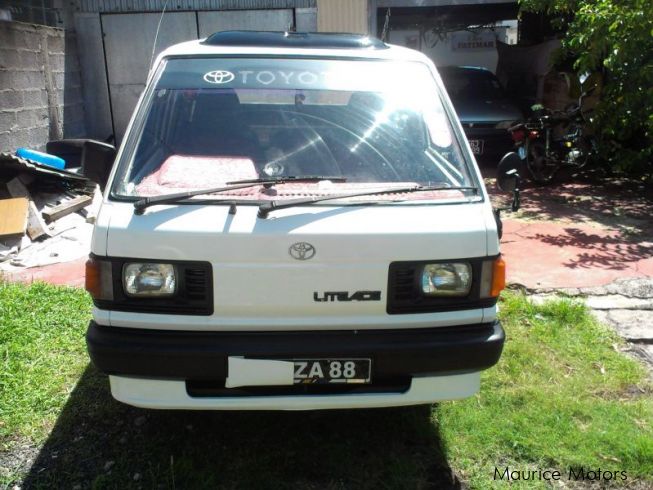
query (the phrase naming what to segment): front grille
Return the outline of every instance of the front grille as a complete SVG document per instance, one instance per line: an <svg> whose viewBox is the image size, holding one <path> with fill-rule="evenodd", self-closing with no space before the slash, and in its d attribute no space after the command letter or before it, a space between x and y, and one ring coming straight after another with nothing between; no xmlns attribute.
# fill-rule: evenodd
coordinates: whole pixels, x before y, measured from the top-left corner
<svg viewBox="0 0 653 490"><path fill-rule="evenodd" d="M388 278L388 290L386 310L388 314L426 313L488 307L496 305L496 298L480 299L480 277L483 260L492 260L493 257L485 257L470 259L455 259L443 261L394 262L390 264ZM472 268L472 286L468 295L464 297L426 297L422 294L420 280L424 265L438 262L469 262Z"/></svg>
<svg viewBox="0 0 653 490"><path fill-rule="evenodd" d="M207 282L208 277L206 269L188 267L185 270L185 287L187 298L193 301L206 301L208 298L208 293L210 289L210 286Z"/></svg>
<svg viewBox="0 0 653 490"><path fill-rule="evenodd" d="M409 301L414 300L416 286L415 282L416 278L416 268L408 264L406 267L397 267L394 271L393 284L394 282L393 299L398 302Z"/></svg>

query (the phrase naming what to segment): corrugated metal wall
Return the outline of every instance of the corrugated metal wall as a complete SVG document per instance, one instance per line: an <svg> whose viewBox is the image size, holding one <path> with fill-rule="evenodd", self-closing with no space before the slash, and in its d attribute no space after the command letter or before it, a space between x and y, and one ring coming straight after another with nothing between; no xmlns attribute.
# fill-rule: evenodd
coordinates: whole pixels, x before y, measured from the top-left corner
<svg viewBox="0 0 653 490"><path fill-rule="evenodd" d="M169 10L162 16L160 12L137 11L95 12L75 12L75 26L82 49L82 62L89 135L102 139L113 133L117 142L121 139L137 100L145 84L153 48L155 55L170 45L183 41L200 38L217 31L234 29L247 30L274 30L281 31L296 28L300 31L317 31L316 7L297 8L206 10ZM158 37L156 33L160 22L161 27Z"/></svg>
<svg viewBox="0 0 653 490"><path fill-rule="evenodd" d="M238 10L263 9L308 8L316 6L316 0L176 0L168 2L167 11L192 10ZM83 12L119 13L132 12L161 12L167 0L74 0L76 11Z"/></svg>
<svg viewBox="0 0 653 490"><path fill-rule="evenodd" d="M324 32L337 32L368 33L368 0L317 0L318 16L318 30Z"/></svg>
<svg viewBox="0 0 653 490"><path fill-rule="evenodd" d="M368 0L169 0L166 9L167 15L161 16L166 0L70 0L69 9L74 12L74 25L81 47L81 59L88 130L89 136L104 139L112 132L119 141L144 83L158 23L163 20L162 31L175 38L167 39L165 35L157 37L156 52L175 42L204 36L208 33L224 29L259 29L282 30L295 27L300 32L312 31L353 32L368 33ZM181 26L165 25L180 21ZM130 25L132 18L139 19Z"/></svg>

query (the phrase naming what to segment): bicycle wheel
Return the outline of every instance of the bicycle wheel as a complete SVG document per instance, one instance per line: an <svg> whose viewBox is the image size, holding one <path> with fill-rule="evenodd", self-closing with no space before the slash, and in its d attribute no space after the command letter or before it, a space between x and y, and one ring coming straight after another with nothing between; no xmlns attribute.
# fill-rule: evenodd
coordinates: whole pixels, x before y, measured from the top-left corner
<svg viewBox="0 0 653 490"><path fill-rule="evenodd" d="M525 145L526 155L526 164L533 181L539 184L545 184L550 183L559 167L557 162L546 156L545 146L541 141L535 140L527 140Z"/></svg>

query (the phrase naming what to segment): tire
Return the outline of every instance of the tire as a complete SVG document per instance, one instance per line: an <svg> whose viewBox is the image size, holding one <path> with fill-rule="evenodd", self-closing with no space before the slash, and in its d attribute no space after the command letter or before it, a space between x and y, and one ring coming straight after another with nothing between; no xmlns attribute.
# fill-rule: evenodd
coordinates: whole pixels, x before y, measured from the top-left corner
<svg viewBox="0 0 653 490"><path fill-rule="evenodd" d="M533 181L539 184L547 184L552 181L559 167L558 162L546 157L544 143L538 140L526 140L525 146L526 154L526 165Z"/></svg>

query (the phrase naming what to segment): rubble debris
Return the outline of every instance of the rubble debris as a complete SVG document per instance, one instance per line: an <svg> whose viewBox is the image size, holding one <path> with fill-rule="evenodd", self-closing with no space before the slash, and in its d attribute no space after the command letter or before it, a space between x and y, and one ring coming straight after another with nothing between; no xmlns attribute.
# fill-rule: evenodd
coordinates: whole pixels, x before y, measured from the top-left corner
<svg viewBox="0 0 653 490"><path fill-rule="evenodd" d="M25 234L21 237L5 238L0 238L0 266L6 261L16 256L20 251L29 247L32 242ZM0 271L4 269L1 266Z"/></svg>
<svg viewBox="0 0 653 490"><path fill-rule="evenodd" d="M63 222L69 218L73 218L63 230L46 240L32 242L28 247L24 247L7 262L0 264L0 270L4 269L11 272L15 271L19 268L27 268L36 267L75 260L88 255L90 250L90 242L93 226L85 222L84 218L76 214L72 214L62 219Z"/></svg>
<svg viewBox="0 0 653 490"><path fill-rule="evenodd" d="M75 260L88 255L94 222L102 200L102 195L97 185L78 173L79 169L66 170L45 166L33 161L5 153L0 153L0 272L12 273L22 269Z"/></svg>

